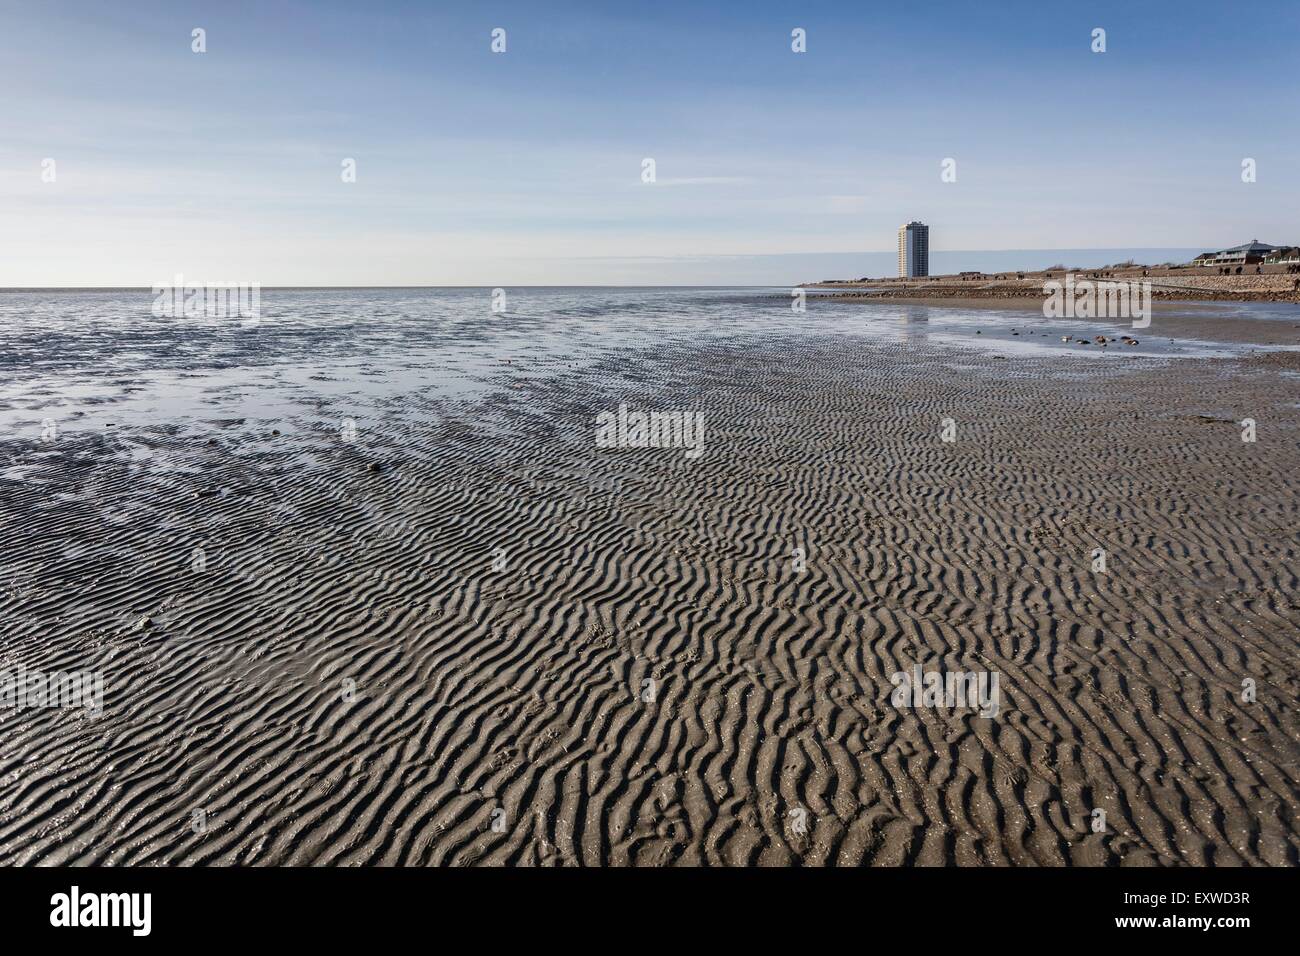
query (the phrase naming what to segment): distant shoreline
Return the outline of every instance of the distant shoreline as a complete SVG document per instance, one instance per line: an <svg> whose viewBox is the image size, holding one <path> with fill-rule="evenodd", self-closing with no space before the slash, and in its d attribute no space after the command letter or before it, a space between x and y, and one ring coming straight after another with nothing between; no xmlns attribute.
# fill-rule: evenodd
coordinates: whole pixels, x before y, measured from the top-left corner
<svg viewBox="0 0 1300 956"><path fill-rule="evenodd" d="M1300 276L1279 266L1263 267L1260 273L1242 271L1240 275L1223 275L1207 269L1132 266L1121 268L1086 270L1055 270L947 275L915 278L891 278L852 280L827 280L805 284L799 288L844 291L822 297L853 301L880 299L942 300L947 299L1042 299L1046 281L1063 281L1068 273L1077 281L1150 282L1153 300L1250 302L1267 301L1300 302Z"/></svg>

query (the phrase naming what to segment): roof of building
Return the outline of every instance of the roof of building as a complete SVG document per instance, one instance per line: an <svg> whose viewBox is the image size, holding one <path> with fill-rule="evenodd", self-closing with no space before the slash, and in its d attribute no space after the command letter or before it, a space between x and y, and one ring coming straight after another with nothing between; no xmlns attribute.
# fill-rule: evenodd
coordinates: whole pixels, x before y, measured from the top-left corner
<svg viewBox="0 0 1300 956"><path fill-rule="evenodd" d="M1224 250L1226 252L1266 252L1271 251L1277 247L1261 243L1256 239L1252 239L1249 243L1244 244Z"/></svg>

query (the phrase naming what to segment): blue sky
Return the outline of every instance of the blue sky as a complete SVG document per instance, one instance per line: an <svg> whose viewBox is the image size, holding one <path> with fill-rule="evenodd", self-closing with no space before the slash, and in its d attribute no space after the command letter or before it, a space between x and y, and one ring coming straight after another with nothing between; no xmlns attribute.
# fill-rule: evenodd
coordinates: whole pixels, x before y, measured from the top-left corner
<svg viewBox="0 0 1300 956"><path fill-rule="evenodd" d="M901 221L928 221L935 250L1213 248L1245 241L1300 242L1300 3L1242 6L1192 2L1062 3L722 3L577 3L79 2L0 0L0 285L149 285L180 272L193 279L281 284L487 284L756 281L784 284L839 273L877 274ZM807 30L807 53L791 52L792 28ZM207 53L191 53L191 30L206 29ZM492 54L490 32L506 29L507 53ZM1090 51L1093 28L1106 29L1106 53ZM1257 161L1257 182L1241 182L1243 158ZM941 182L940 163L955 158L957 182ZM655 159L657 182L641 182L642 159ZM343 159L356 159L357 182L341 182ZM45 158L55 160L55 182L41 181Z"/></svg>

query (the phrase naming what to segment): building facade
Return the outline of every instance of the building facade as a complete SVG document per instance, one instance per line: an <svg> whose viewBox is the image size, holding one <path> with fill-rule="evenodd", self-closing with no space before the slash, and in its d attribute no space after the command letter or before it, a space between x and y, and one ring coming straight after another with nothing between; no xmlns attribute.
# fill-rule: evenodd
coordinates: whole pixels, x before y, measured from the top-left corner
<svg viewBox="0 0 1300 956"><path fill-rule="evenodd" d="M1276 247L1253 240L1248 243L1220 251L1203 253L1195 258L1191 264L1195 266L1226 266L1255 264L1265 261L1267 256L1277 251Z"/></svg>
<svg viewBox="0 0 1300 956"><path fill-rule="evenodd" d="M928 258L928 225L914 221L900 227L898 235L898 264L900 277L921 277L929 275Z"/></svg>

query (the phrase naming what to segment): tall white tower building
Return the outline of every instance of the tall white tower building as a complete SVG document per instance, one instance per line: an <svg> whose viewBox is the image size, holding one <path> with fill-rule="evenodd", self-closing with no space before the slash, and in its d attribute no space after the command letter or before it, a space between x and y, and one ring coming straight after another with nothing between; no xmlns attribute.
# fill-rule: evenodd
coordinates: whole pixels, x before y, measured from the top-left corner
<svg viewBox="0 0 1300 956"><path fill-rule="evenodd" d="M919 277L928 276L928 225L914 221L900 227L898 235L898 265L900 277Z"/></svg>

